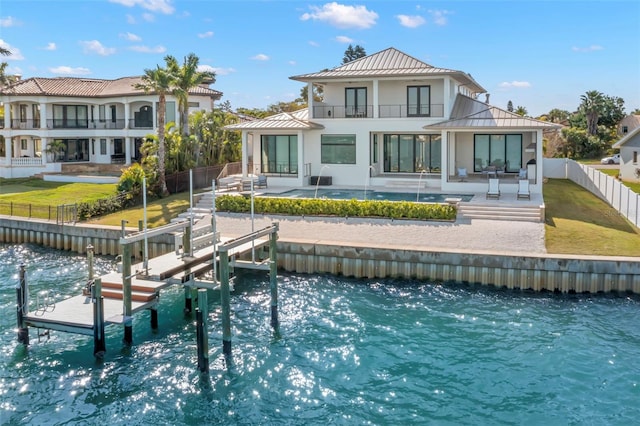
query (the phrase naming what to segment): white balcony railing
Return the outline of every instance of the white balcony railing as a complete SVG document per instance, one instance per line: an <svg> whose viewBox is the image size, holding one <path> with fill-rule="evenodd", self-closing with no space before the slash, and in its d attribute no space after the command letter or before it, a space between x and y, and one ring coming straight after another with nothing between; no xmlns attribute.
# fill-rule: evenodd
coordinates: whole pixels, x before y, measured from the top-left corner
<svg viewBox="0 0 640 426"><path fill-rule="evenodd" d="M11 165L14 166L41 166L42 164L42 158L35 157L20 157L16 158L11 158Z"/></svg>

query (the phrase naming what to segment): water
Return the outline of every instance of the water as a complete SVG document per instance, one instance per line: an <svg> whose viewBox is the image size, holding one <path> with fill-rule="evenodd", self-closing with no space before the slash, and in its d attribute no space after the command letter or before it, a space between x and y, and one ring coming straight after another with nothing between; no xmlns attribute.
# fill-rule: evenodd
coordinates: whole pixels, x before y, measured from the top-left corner
<svg viewBox="0 0 640 426"><path fill-rule="evenodd" d="M634 424L640 415L640 300L636 297L538 294L471 286L398 280L356 280L339 277L284 274L280 276L280 332L275 335L270 326L268 278L259 273L241 276L232 297L233 356L229 365L222 355L219 297L210 292L210 376L202 377L197 371L194 320L183 317L183 291L177 287L162 292L159 313L159 332L150 331L148 312L134 318L134 347L123 349L121 327L107 327L107 353L103 361L93 359L91 337L53 332L49 340L30 329L32 344L27 350L17 344L15 329L15 288L18 264L25 260L32 292L52 286L59 298L79 294L86 272L84 257L29 246L3 246L0 255L0 424L125 424L129 425L166 424L428 424L447 425L470 424ZM101 272L113 267L112 259L98 258L97 267Z"/></svg>
<svg viewBox="0 0 640 426"><path fill-rule="evenodd" d="M469 201L473 198L473 194L447 194L433 193L401 192L387 192L371 190L366 191L366 200L391 201L406 201L436 203L443 203L448 198L460 198L465 202ZM318 189L316 197L315 190L307 189L295 189L279 193L273 193L263 194L260 196L267 196L289 198L323 198L345 200L355 199L360 200L364 200L365 191L361 190L337 189Z"/></svg>

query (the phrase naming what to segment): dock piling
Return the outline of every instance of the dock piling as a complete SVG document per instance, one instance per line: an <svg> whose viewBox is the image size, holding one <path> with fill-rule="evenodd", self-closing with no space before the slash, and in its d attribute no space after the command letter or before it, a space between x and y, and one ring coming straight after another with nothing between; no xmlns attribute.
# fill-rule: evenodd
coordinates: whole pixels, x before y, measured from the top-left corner
<svg viewBox="0 0 640 426"><path fill-rule="evenodd" d="M208 333L207 321L208 315L208 304L207 289L198 289L198 306L196 310L196 327L197 347L198 369L203 373L209 373L209 360Z"/></svg>
<svg viewBox="0 0 640 426"><path fill-rule="evenodd" d="M192 290L190 286L185 285L184 288L185 303L184 312L186 315L190 315L192 312Z"/></svg>
<svg viewBox="0 0 640 426"><path fill-rule="evenodd" d="M155 306L150 308L150 321L151 329L153 330L157 330L158 328L158 315L157 306L156 308Z"/></svg>
<svg viewBox="0 0 640 426"><path fill-rule="evenodd" d="M131 244L122 244L122 262L123 284L123 302L124 342L128 346L132 345L132 308L131 267Z"/></svg>
<svg viewBox="0 0 640 426"><path fill-rule="evenodd" d="M269 254L270 264L270 274L271 308L271 326L277 330L279 325L278 314L278 299L277 276L277 233L274 232L270 234ZM274 224L277 230L277 224Z"/></svg>
<svg viewBox="0 0 640 426"><path fill-rule="evenodd" d="M94 323L94 356L101 358L103 357L106 350L105 330L104 309L104 299L101 292L102 285L101 278L98 278L93 281L92 290L93 315Z"/></svg>
<svg viewBox="0 0 640 426"><path fill-rule="evenodd" d="M231 354L231 331L230 308L229 261L228 252L225 250L220 252L220 281L221 303L222 318L223 340L223 353L229 357Z"/></svg>
<svg viewBox="0 0 640 426"><path fill-rule="evenodd" d="M24 317L28 314L28 290L26 278L25 265L21 263L20 267L19 278L19 283L16 288L17 300L17 304L16 308L17 314L18 342L29 346L29 331Z"/></svg>

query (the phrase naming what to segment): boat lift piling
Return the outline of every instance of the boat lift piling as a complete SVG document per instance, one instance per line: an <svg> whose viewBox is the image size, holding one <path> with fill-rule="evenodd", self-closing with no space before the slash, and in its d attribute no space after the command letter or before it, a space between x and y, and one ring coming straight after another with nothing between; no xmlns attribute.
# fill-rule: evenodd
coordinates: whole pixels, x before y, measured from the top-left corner
<svg viewBox="0 0 640 426"><path fill-rule="evenodd" d="M103 357L106 350L105 328L104 307L104 298L102 295L102 282L101 278L95 278L92 283L91 290L93 307L94 333L94 356L101 358Z"/></svg>
<svg viewBox="0 0 640 426"><path fill-rule="evenodd" d="M26 324L25 317L28 313L28 289L25 270L25 264L20 264L19 283L16 288L17 300L17 312L18 342L29 346L29 334L28 325Z"/></svg>
<svg viewBox="0 0 640 426"><path fill-rule="evenodd" d="M203 373L209 373L209 359L208 352L209 354L208 336L207 332L208 328L207 324L208 312L208 302L207 289L198 289L198 306L196 309L196 329L197 349L198 369Z"/></svg>

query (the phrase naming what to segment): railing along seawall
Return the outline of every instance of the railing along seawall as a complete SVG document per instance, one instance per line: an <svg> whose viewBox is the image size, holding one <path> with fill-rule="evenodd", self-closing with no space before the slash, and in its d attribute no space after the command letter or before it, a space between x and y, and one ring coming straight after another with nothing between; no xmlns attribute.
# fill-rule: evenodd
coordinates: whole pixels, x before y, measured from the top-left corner
<svg viewBox="0 0 640 426"><path fill-rule="evenodd" d="M569 179L586 189L610 204L613 209L626 218L637 227L640 227L640 194L636 193L626 186L621 182L613 177L601 172L595 168L582 164L570 159L544 159L544 173L545 177L554 178Z"/></svg>

